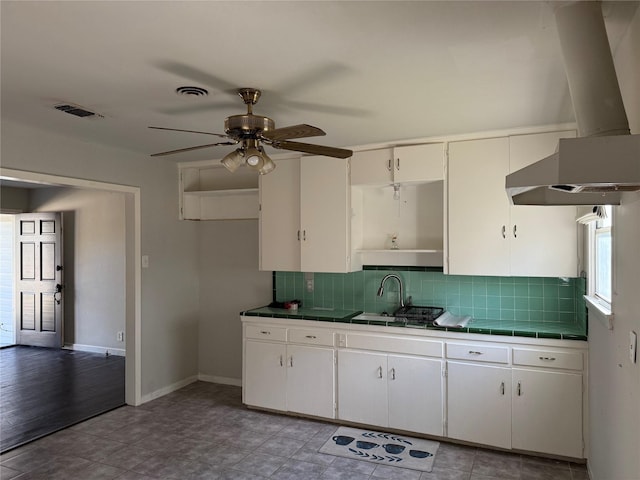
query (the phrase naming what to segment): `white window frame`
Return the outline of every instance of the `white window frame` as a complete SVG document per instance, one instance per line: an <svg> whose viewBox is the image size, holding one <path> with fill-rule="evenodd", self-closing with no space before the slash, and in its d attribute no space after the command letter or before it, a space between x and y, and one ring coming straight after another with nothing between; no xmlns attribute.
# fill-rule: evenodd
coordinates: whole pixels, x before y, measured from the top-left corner
<svg viewBox="0 0 640 480"><path fill-rule="evenodd" d="M611 295L612 299L607 299L598 294L596 290L596 280L597 276L596 265L596 239L597 221L590 221L587 225L588 234L586 247L588 268L587 269L587 294L585 297L590 314L593 314L604 322L608 329L613 329L613 298L615 294L615 264L614 260L615 256L615 210L612 206L608 213L611 219L611 225L601 229L610 231L611 235Z"/></svg>

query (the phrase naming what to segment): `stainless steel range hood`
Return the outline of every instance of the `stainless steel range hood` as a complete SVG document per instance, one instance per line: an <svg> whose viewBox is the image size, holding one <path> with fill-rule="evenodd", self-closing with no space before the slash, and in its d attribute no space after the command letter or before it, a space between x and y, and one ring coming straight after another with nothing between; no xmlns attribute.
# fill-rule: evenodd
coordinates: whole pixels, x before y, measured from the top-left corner
<svg viewBox="0 0 640 480"><path fill-rule="evenodd" d="M579 1L567 4L563 3L556 9L555 16L571 96L578 127L578 138L561 139L555 153L506 177L506 190L514 205L591 205L620 204L621 192L640 190L640 135L631 135L616 75L606 31L600 2Z"/></svg>

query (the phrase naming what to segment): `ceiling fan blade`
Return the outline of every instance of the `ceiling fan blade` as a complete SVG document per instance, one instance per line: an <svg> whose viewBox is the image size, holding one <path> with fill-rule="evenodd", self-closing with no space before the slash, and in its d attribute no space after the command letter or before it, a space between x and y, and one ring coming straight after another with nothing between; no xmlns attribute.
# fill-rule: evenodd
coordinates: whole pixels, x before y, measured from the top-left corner
<svg viewBox="0 0 640 480"><path fill-rule="evenodd" d="M223 138L229 138L229 136L225 134L221 134L217 133L207 132L188 130L171 128L161 127L150 126L147 128L154 129L172 131L184 132L202 134L217 136Z"/></svg>
<svg viewBox="0 0 640 480"><path fill-rule="evenodd" d="M302 138L306 137L323 136L327 134L319 128L305 124L300 124L291 126L279 128L269 131L262 132L261 136L273 141L279 141L294 138Z"/></svg>
<svg viewBox="0 0 640 480"><path fill-rule="evenodd" d="M150 156L154 157L170 155L178 153L186 152L200 149L223 145L234 145L238 142L221 142L217 143L209 144L197 146L184 148L168 151L152 154Z"/></svg>
<svg viewBox="0 0 640 480"><path fill-rule="evenodd" d="M306 143L285 141L279 141L277 142L273 142L271 146L275 148L290 150L295 151L338 158L350 158L354 153L350 150Z"/></svg>

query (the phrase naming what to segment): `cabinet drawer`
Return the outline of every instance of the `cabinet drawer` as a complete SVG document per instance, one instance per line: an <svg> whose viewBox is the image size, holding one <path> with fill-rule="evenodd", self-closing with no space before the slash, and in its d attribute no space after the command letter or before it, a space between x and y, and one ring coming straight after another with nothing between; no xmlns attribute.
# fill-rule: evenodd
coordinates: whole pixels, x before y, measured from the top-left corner
<svg viewBox="0 0 640 480"><path fill-rule="evenodd" d="M288 341L291 343L296 343L317 345L332 346L334 345L334 333L331 331L307 329L290 329L288 333Z"/></svg>
<svg viewBox="0 0 640 480"><path fill-rule="evenodd" d="M548 351L513 348L513 365L519 365L562 369L583 370L583 356L582 352L570 352Z"/></svg>
<svg viewBox="0 0 640 480"><path fill-rule="evenodd" d="M286 328L281 327L277 327L256 325L247 325L245 330L245 334L246 338L257 339L261 339L275 341L286 341Z"/></svg>
<svg viewBox="0 0 640 480"><path fill-rule="evenodd" d="M461 344L447 343L446 351L447 358L453 359L470 360L481 362L502 363L507 364L509 360L509 351L508 347L496 346L489 346L474 344Z"/></svg>
<svg viewBox="0 0 640 480"><path fill-rule="evenodd" d="M392 353L400 353L423 356L442 357L443 353L443 342L437 341L414 338L388 337L352 334L347 334L346 347L354 349L360 349L380 351Z"/></svg>

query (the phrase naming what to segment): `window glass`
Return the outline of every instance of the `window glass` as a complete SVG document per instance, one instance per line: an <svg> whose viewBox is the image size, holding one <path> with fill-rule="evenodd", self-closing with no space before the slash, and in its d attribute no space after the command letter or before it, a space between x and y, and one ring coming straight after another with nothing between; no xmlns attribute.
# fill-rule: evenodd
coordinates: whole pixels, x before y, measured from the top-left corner
<svg viewBox="0 0 640 480"><path fill-rule="evenodd" d="M594 295L610 304L612 296L612 239L611 235L612 215L612 206L605 206L606 217L598 220L596 224L593 248L594 248Z"/></svg>

